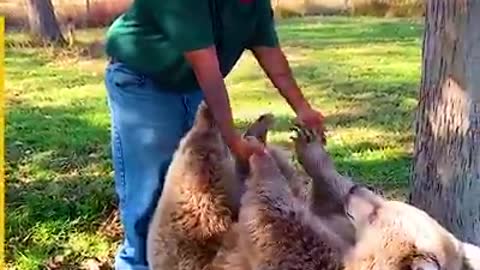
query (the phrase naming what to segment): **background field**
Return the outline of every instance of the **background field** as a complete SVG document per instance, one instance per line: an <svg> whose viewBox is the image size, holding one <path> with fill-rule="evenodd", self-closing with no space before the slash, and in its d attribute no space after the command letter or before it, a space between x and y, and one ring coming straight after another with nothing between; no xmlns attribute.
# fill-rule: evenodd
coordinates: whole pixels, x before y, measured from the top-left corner
<svg viewBox="0 0 480 270"><path fill-rule="evenodd" d="M58 51L46 48L33 48L23 42L23 34L9 33L7 37L6 59L8 108L7 129L8 164L7 169L7 257L9 269L33 270L45 268L41 265L49 264L54 269L78 269L79 265L95 260L106 265L110 262L121 232L116 215L109 147L109 123L103 81L104 58L84 57L79 48L68 51ZM421 22L403 19L328 17L308 17L281 21L278 26L279 33L299 83L310 101L327 116L328 148L342 172L384 188L395 196L401 197L408 181L413 137L412 123L420 74ZM267 111L272 112L280 119L270 140L290 147L288 123L293 114L262 74L250 55L246 54L227 80L231 95L237 124L241 125ZM84 30L78 35L83 44L102 38L103 29Z"/></svg>
<svg viewBox="0 0 480 270"><path fill-rule="evenodd" d="M386 17L415 17L423 15L424 0L271 0L276 14L285 17L311 15L338 15L342 14L361 15L370 15ZM55 8L56 14L59 21L64 22L68 16L75 20L77 25L87 25L91 27L96 27L108 25L112 19L126 9L131 4L132 0L51 0ZM11 27L20 28L25 27L27 21L25 4L25 0L0 0L0 15L5 15L7 19L7 26ZM90 5L87 9L87 1Z"/></svg>

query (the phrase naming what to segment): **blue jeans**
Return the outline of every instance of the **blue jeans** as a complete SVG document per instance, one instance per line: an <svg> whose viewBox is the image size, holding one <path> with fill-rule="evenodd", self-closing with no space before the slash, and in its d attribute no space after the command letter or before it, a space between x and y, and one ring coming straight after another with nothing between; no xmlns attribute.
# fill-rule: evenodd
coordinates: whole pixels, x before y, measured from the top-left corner
<svg viewBox="0 0 480 270"><path fill-rule="evenodd" d="M162 191L164 178L174 152L180 140L193 124L197 108L203 98L202 91L198 90L186 94L164 91L156 86L152 80L127 68L124 64L116 62L107 65L105 81L111 120L111 140L115 187L119 202L120 216L124 231L124 240L115 258L115 269L124 270L133 270L148 269L146 258L146 240L149 223L159 197Z"/></svg>

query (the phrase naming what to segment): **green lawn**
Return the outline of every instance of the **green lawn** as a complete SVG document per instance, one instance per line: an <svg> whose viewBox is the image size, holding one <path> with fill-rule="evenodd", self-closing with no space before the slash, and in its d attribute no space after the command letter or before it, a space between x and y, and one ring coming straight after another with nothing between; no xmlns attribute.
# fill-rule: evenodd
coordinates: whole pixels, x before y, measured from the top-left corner
<svg viewBox="0 0 480 270"><path fill-rule="evenodd" d="M90 258L106 261L110 260L118 242L119 234L115 216L115 206L109 148L109 123L102 76L105 60L78 57L75 53L54 54L51 50L25 47L16 44L23 36L11 33L8 38L6 57L8 109L7 128L8 165L7 170L7 257L9 269L44 269L43 264L55 257L63 269L78 269L78 265ZM401 196L408 180L411 159L413 111L416 105L417 86L419 82L422 27L421 23L404 20L388 19L331 17L325 18L291 19L281 22L277 28L299 83L310 101L326 115L329 132L328 147L342 172ZM272 112L280 119L270 140L289 146L289 121L293 114L262 74L250 55L246 54L227 80L237 122L241 125L266 111ZM78 35L86 42L101 35L102 30L91 30Z"/></svg>

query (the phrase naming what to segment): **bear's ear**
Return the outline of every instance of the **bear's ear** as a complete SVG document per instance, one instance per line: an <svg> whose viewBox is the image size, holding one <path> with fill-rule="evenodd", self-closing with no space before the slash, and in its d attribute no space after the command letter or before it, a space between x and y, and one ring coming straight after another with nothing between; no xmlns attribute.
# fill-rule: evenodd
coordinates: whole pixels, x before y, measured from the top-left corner
<svg viewBox="0 0 480 270"><path fill-rule="evenodd" d="M258 117L253 123L248 126L247 130L243 133L243 137L247 139L247 138L252 137L259 141L259 142L266 145L267 140L267 136L269 129L273 127L274 122L274 118L273 114L267 114L263 114ZM250 170L249 164L237 160L236 165L238 173L244 178L249 174Z"/></svg>
<svg viewBox="0 0 480 270"><path fill-rule="evenodd" d="M383 203L383 199L379 196L375 194L367 188L362 185L354 185L350 190L347 195L345 199L345 209L352 222L356 229L360 231L374 221L377 217L378 211L381 207Z"/></svg>
<svg viewBox="0 0 480 270"><path fill-rule="evenodd" d="M196 113L194 125L197 128L207 129L211 128L215 126L215 121L205 101L202 101L199 105Z"/></svg>
<svg viewBox="0 0 480 270"><path fill-rule="evenodd" d="M271 129L274 123L274 118L273 114L266 113L268 114L263 114L254 122L250 125L244 133L243 136L246 137L250 137L248 136L254 137L258 140L263 144L266 144L267 140L267 136L269 129Z"/></svg>

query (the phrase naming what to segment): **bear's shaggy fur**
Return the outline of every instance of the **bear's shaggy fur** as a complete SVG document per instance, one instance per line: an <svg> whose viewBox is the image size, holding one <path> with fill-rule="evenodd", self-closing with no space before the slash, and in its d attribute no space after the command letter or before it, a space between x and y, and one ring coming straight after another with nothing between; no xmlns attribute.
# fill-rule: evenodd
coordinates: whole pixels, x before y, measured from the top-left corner
<svg viewBox="0 0 480 270"><path fill-rule="evenodd" d="M346 243L326 226L322 221L312 214L305 202L295 197L292 192L285 177L272 154L268 151L263 155L253 155L250 160L250 175L246 182L247 188L242 200L239 218L239 230L242 237L238 240L251 269L336 269L342 269L341 256Z"/></svg>
<svg viewBox="0 0 480 270"><path fill-rule="evenodd" d="M272 144L267 144L266 147L272 157L275 161L281 172L285 178L294 196L307 203L311 204L311 180L306 174L301 171L294 165L293 161L293 157L292 153L288 150L280 146Z"/></svg>
<svg viewBox="0 0 480 270"><path fill-rule="evenodd" d="M344 264L346 270L403 270L408 269L417 270L421 269L444 270L465 270L480 269L480 248L462 242L456 238L422 210L402 202L388 200L364 186L356 184L336 171L332 161L324 149L320 140L316 138L316 134L304 128L300 128L301 134L296 142L296 150L300 160L305 169L315 180L326 188L337 201L343 202L346 214L349 218L354 228L355 238L355 245L344 254Z"/></svg>
<svg viewBox="0 0 480 270"><path fill-rule="evenodd" d="M193 127L184 137L181 141L165 177L165 184L150 225L147 240L147 259L152 270L162 269L203 269L210 267L214 258L223 256L216 254L220 251L229 254L236 237L235 231L230 229L237 218L240 199L243 189L243 182L245 175L242 164L235 160L221 137L220 132L206 105L203 101L199 107ZM271 125L272 115L263 115L250 126L246 133L262 140L266 139L266 133ZM221 261L220 257L214 261Z"/></svg>
<svg viewBox="0 0 480 270"><path fill-rule="evenodd" d="M212 263L210 268L207 270L253 270L250 266L248 262L246 257L246 253L241 245L240 237L242 237L238 223L234 223L230 229L224 237L221 247Z"/></svg>
<svg viewBox="0 0 480 270"><path fill-rule="evenodd" d="M181 141L177 150L174 155L166 175L164 188L151 222L147 240L147 259L152 270L181 269L202 269L212 261L221 245L223 237L230 227L234 218L237 204L235 200L238 196L235 192L239 190L240 183L234 173L235 163L224 143L205 103L202 103L199 107L193 127Z"/></svg>

